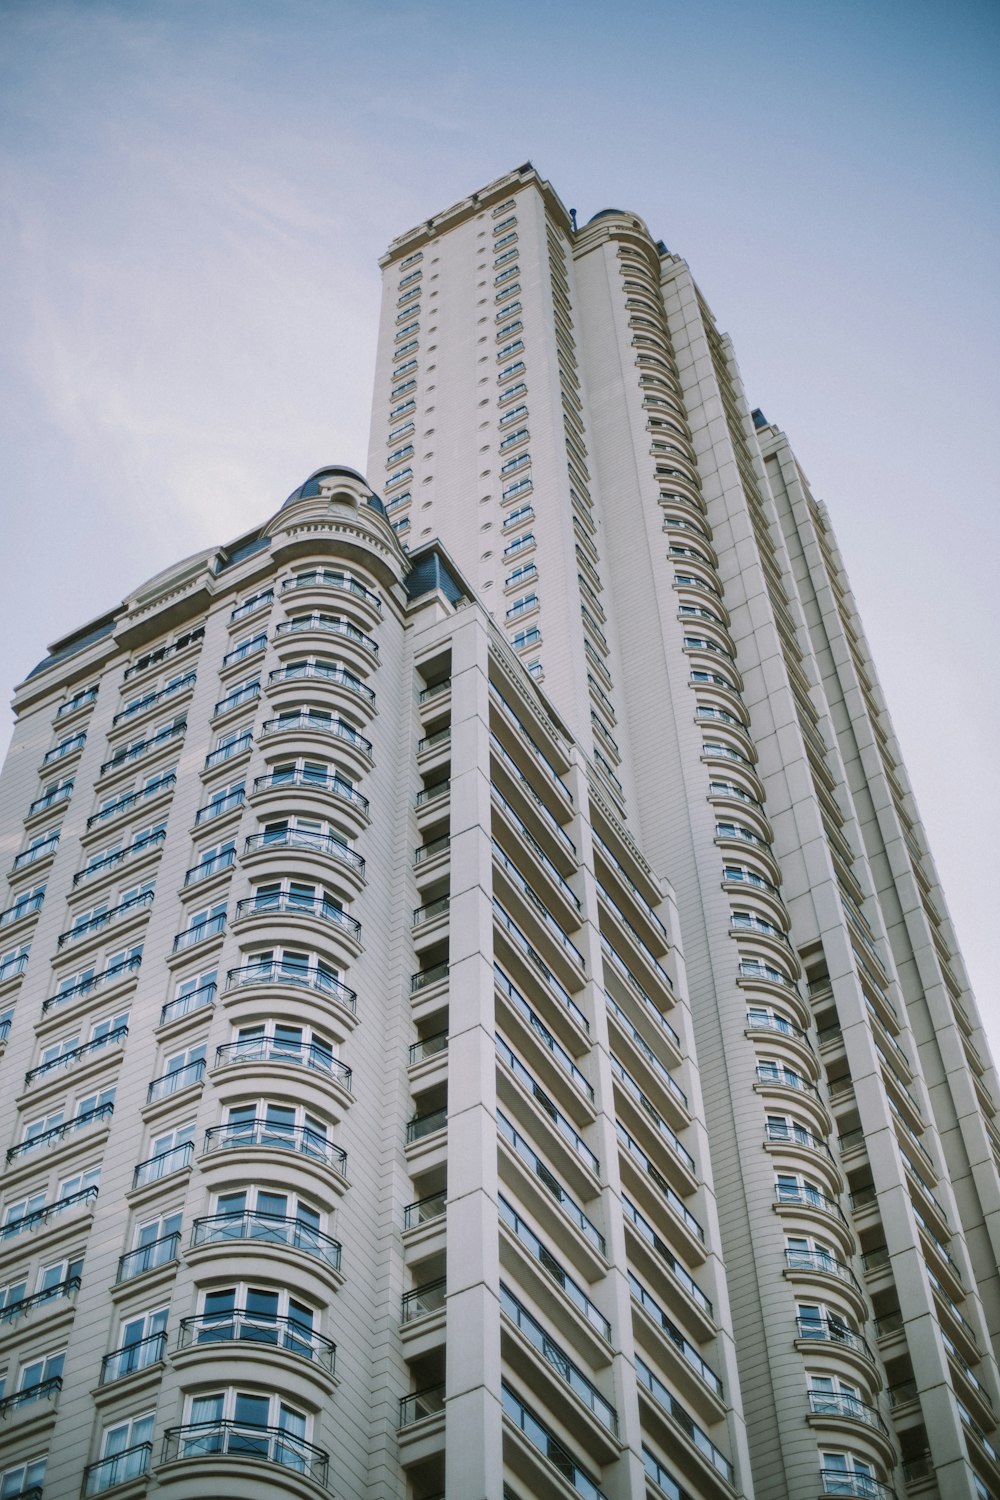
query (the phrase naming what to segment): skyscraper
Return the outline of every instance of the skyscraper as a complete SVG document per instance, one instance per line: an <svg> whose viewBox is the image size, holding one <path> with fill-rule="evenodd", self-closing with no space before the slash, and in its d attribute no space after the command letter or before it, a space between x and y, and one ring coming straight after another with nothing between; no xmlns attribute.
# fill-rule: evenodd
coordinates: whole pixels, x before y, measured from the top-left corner
<svg viewBox="0 0 1000 1500"><path fill-rule="evenodd" d="M7 1155L0 1200L0 1498L94 1495L490 1500L1000 1496L995 1439L998 1211L996 1082L830 527L780 431L746 406L733 357L683 264L631 214L607 210L579 229L529 163L396 240L387 255L368 479L338 466L317 470L262 526L171 567L53 649L16 692L17 728L0 784L8 895L0 916L0 1131Z"/></svg>

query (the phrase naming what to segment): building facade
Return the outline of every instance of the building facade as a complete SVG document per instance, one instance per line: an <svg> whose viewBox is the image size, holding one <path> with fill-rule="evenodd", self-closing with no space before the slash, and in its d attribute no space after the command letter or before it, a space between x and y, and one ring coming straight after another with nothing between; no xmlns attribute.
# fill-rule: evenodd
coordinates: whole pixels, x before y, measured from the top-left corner
<svg viewBox="0 0 1000 1500"><path fill-rule="evenodd" d="M402 539L440 535L589 757L603 793L676 893L756 1496L890 1493L994 1497L1000 1486L995 1428L1000 1242L996 1077L833 533L782 433L747 404L735 361L687 267L632 214L607 209L580 228L529 163L396 239L387 253L369 463Z"/></svg>
<svg viewBox="0 0 1000 1500"><path fill-rule="evenodd" d="M0 1500L234 1496L353 1500L797 1500L825 1495L1000 1500L995 1347L1000 1321L997 1083L831 529L781 432L747 407L734 359L684 265L632 215L609 210L579 229L529 163L393 242L387 255L368 482L349 469L320 469L261 528L170 568L52 651L17 690L15 735L0 781L7 897L0 912Z"/></svg>

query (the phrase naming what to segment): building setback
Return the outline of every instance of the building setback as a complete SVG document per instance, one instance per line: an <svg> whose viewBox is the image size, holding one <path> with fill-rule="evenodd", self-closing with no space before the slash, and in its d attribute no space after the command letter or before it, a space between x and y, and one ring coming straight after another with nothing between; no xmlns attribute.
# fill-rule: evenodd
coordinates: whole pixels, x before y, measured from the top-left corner
<svg viewBox="0 0 1000 1500"><path fill-rule="evenodd" d="M733 357L684 265L631 214L609 210L579 229L529 163L395 241L387 254L368 481L344 467L317 470L261 528L165 570L103 619L58 643L17 691L15 736L0 781L0 834L9 893L0 916L0 1497L291 1500L799 1500L826 1495L1000 1500L995 1346L1000 1320L997 1083L829 522L780 431L747 406Z"/></svg>

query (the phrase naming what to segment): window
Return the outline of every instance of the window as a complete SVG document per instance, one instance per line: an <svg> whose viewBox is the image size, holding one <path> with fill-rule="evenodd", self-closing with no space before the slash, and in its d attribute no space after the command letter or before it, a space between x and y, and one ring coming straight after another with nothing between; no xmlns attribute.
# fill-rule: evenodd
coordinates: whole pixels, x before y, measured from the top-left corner
<svg viewBox="0 0 1000 1500"><path fill-rule="evenodd" d="M173 1054L166 1059L164 1071L149 1085L149 1100L164 1098L201 1080L203 1075L207 1051L206 1044L195 1044L178 1053Z"/></svg>
<svg viewBox="0 0 1000 1500"><path fill-rule="evenodd" d="M534 519L534 511L532 505L524 505L510 512L503 521L503 529L508 530L526 521Z"/></svg>
<svg viewBox="0 0 1000 1500"><path fill-rule="evenodd" d="M533 489L533 481L530 477L525 477L505 486L502 490L501 501L507 501Z"/></svg>
<svg viewBox="0 0 1000 1500"><path fill-rule="evenodd" d="M504 301L515 294L520 292L521 288L519 283L515 281L505 288L500 290L495 297L496 302ZM504 276L516 273L516 266L509 272L502 273ZM510 307L505 310L510 312Z"/></svg>
<svg viewBox="0 0 1000 1500"><path fill-rule="evenodd" d="M501 316L507 319L496 331L497 340L508 337L523 330L523 324L520 318L516 318L510 319L509 314L511 309L507 308Z"/></svg>
<svg viewBox="0 0 1000 1500"><path fill-rule="evenodd" d="M302 1472L306 1471L308 1459L301 1444L305 1442L308 1428L308 1417L275 1395L267 1396L229 1389L221 1392L190 1397L180 1444L180 1457L193 1457L213 1453L243 1454L265 1459Z"/></svg>
<svg viewBox="0 0 1000 1500"><path fill-rule="evenodd" d="M511 644L515 650L520 650L538 643L542 638L540 630L534 626L529 629L517 632L511 639Z"/></svg>
<svg viewBox="0 0 1000 1500"><path fill-rule="evenodd" d="M276 1345L311 1359L314 1352L313 1335L318 1318L314 1310L286 1290L276 1291L239 1283L233 1286L207 1291L202 1295L195 1341L201 1343L237 1340L247 1340Z"/></svg>
<svg viewBox="0 0 1000 1500"><path fill-rule="evenodd" d="M418 382L414 379L410 378L393 387L391 391L391 398L395 399L416 388Z"/></svg>
<svg viewBox="0 0 1000 1500"><path fill-rule="evenodd" d="M8 1283L0 1287L0 1323L6 1322L10 1315L10 1311L27 1296L27 1278L22 1279Z"/></svg>
<svg viewBox="0 0 1000 1500"><path fill-rule="evenodd" d="M416 402L411 398L399 404L397 407L390 410L389 417L391 421L397 420L408 413L415 411L416 407ZM392 434L390 434L390 440L392 440Z"/></svg>
<svg viewBox="0 0 1000 1500"><path fill-rule="evenodd" d="M506 612L506 618L510 620L539 607L539 600L537 594L530 593L515 600Z"/></svg>
<svg viewBox="0 0 1000 1500"><path fill-rule="evenodd" d="M523 360L517 360L501 369L498 373L497 379L502 381L523 373L526 367Z"/></svg>
<svg viewBox="0 0 1000 1500"><path fill-rule="evenodd" d="M163 1359L166 1340L165 1332L168 1320L168 1308L164 1307L129 1319L120 1326L118 1348L105 1358L101 1383L113 1381L139 1370L145 1369Z"/></svg>
<svg viewBox="0 0 1000 1500"><path fill-rule="evenodd" d="M535 542L534 534L529 532L517 537L504 548L503 556L509 558L534 546ZM510 520L510 516L506 519Z"/></svg>
<svg viewBox="0 0 1000 1500"><path fill-rule="evenodd" d="M408 466L389 475L386 480L385 487L387 490L414 477L412 467Z"/></svg>
<svg viewBox="0 0 1000 1500"><path fill-rule="evenodd" d="M502 220L494 226L493 234L499 234L509 227L514 225L518 222L515 214L502 219ZM515 200L509 199L505 203L498 206L493 212L494 217L503 213L507 209L513 206Z"/></svg>
<svg viewBox="0 0 1000 1500"><path fill-rule="evenodd" d="M498 322L511 318L511 316L522 312L522 306L520 302L516 301L510 302L504 298L505 304L496 314L496 321ZM502 298L496 298L497 302Z"/></svg>
<svg viewBox="0 0 1000 1500"><path fill-rule="evenodd" d="M530 465L531 461L531 457L529 452L525 451L506 460L502 465L500 469L501 476L506 476L516 471L524 468Z"/></svg>
<svg viewBox="0 0 1000 1500"><path fill-rule="evenodd" d="M65 1349L22 1364L19 1371L17 1388L18 1392L30 1393L50 1381L61 1380L65 1358ZM37 1393L38 1397L49 1394L49 1392L38 1389Z"/></svg>
<svg viewBox="0 0 1000 1500"><path fill-rule="evenodd" d="M507 575L505 582L505 587L509 587L529 580L537 576L537 565L533 562L528 562L520 565Z"/></svg>
<svg viewBox="0 0 1000 1500"><path fill-rule="evenodd" d="M493 270L498 270L512 261L516 261L518 253L517 246L505 251L494 260ZM503 274L511 274L516 273L516 266L510 268L509 272ZM514 234L509 237L512 240L516 240L517 236ZM497 277L494 284L498 283L501 278Z"/></svg>
<svg viewBox="0 0 1000 1500"><path fill-rule="evenodd" d="M874 1466L849 1452L821 1451L820 1462L824 1494L869 1497L875 1497L877 1493Z"/></svg>
<svg viewBox="0 0 1000 1500"><path fill-rule="evenodd" d="M500 391L498 397L498 401L501 405L522 395L527 392L527 387L525 383L520 381Z"/></svg>
<svg viewBox="0 0 1000 1500"><path fill-rule="evenodd" d="M419 347L419 341L416 337L409 340L393 352L393 360L399 360L416 351ZM405 368L411 368L412 364L404 367Z"/></svg>
<svg viewBox="0 0 1000 1500"><path fill-rule="evenodd" d="M133 1186L138 1187L158 1180L189 1165L193 1152L193 1144L195 1136L195 1125L192 1120L154 1138L150 1145L148 1158L138 1164L135 1170Z"/></svg>
<svg viewBox="0 0 1000 1500"><path fill-rule="evenodd" d="M122 1484L127 1480L145 1474L148 1467L155 1417L155 1413L147 1413L104 1429L101 1446L101 1461L88 1469L86 1495L93 1495Z"/></svg>
<svg viewBox="0 0 1000 1500"><path fill-rule="evenodd" d="M0 1500L14 1500L18 1496L37 1488L41 1489L45 1478L46 1456L17 1464L13 1467L0 1472Z"/></svg>
<svg viewBox="0 0 1000 1500"><path fill-rule="evenodd" d="M395 335L395 340L398 341L410 335L419 331L419 320L413 320L398 329Z"/></svg>
<svg viewBox="0 0 1000 1500"><path fill-rule="evenodd" d="M495 241L494 250L500 250L505 247L516 242L518 238L516 231L511 231ZM494 230L495 235L498 231L499 227Z"/></svg>
<svg viewBox="0 0 1000 1500"><path fill-rule="evenodd" d="M83 1256L70 1259L66 1258L44 1265L39 1269L36 1288L36 1293L45 1293L81 1276L84 1262Z"/></svg>
<svg viewBox="0 0 1000 1500"><path fill-rule="evenodd" d="M227 1050L228 1061L248 1062L267 1060L307 1065L323 1071L332 1071L337 1050L334 1044L311 1028L273 1020L240 1027L235 1033L235 1039Z"/></svg>
<svg viewBox="0 0 1000 1500"><path fill-rule="evenodd" d="M399 285L399 289L401 290L422 279L422 270L418 268L400 280Z"/></svg>
<svg viewBox="0 0 1000 1500"><path fill-rule="evenodd" d="M496 356L498 360L508 358L513 355L523 352L524 348L524 344L523 339L517 338L508 342L498 349ZM501 379L507 372L501 372Z"/></svg>
<svg viewBox="0 0 1000 1500"><path fill-rule="evenodd" d="M527 417L528 413L528 409L525 405L521 405L506 412L499 420L499 426L501 429L506 427L517 421ZM525 436L527 436L527 429L525 429Z"/></svg>
<svg viewBox="0 0 1000 1500"><path fill-rule="evenodd" d="M418 250L413 252L403 259L400 264L400 269L403 270L422 260L423 256L422 250Z"/></svg>
<svg viewBox="0 0 1000 1500"><path fill-rule="evenodd" d="M182 1212L176 1211L146 1221L136 1229L132 1251L121 1259L118 1280L126 1280L167 1263L176 1258L179 1246L182 1221Z"/></svg>
<svg viewBox="0 0 1000 1500"><path fill-rule="evenodd" d="M401 440L402 438L410 436L414 430L414 423L411 421L405 421L397 426L389 432L388 441L393 442Z"/></svg>

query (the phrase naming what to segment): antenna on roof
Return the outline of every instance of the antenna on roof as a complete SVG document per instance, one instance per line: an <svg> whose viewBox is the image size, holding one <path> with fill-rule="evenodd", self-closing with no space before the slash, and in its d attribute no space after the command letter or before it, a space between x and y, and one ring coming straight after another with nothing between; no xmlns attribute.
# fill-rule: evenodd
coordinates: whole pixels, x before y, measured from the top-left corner
<svg viewBox="0 0 1000 1500"><path fill-rule="evenodd" d="M577 230L577 212L575 208L571 208L569 211L571 220L573 233L575 234Z"/></svg>

